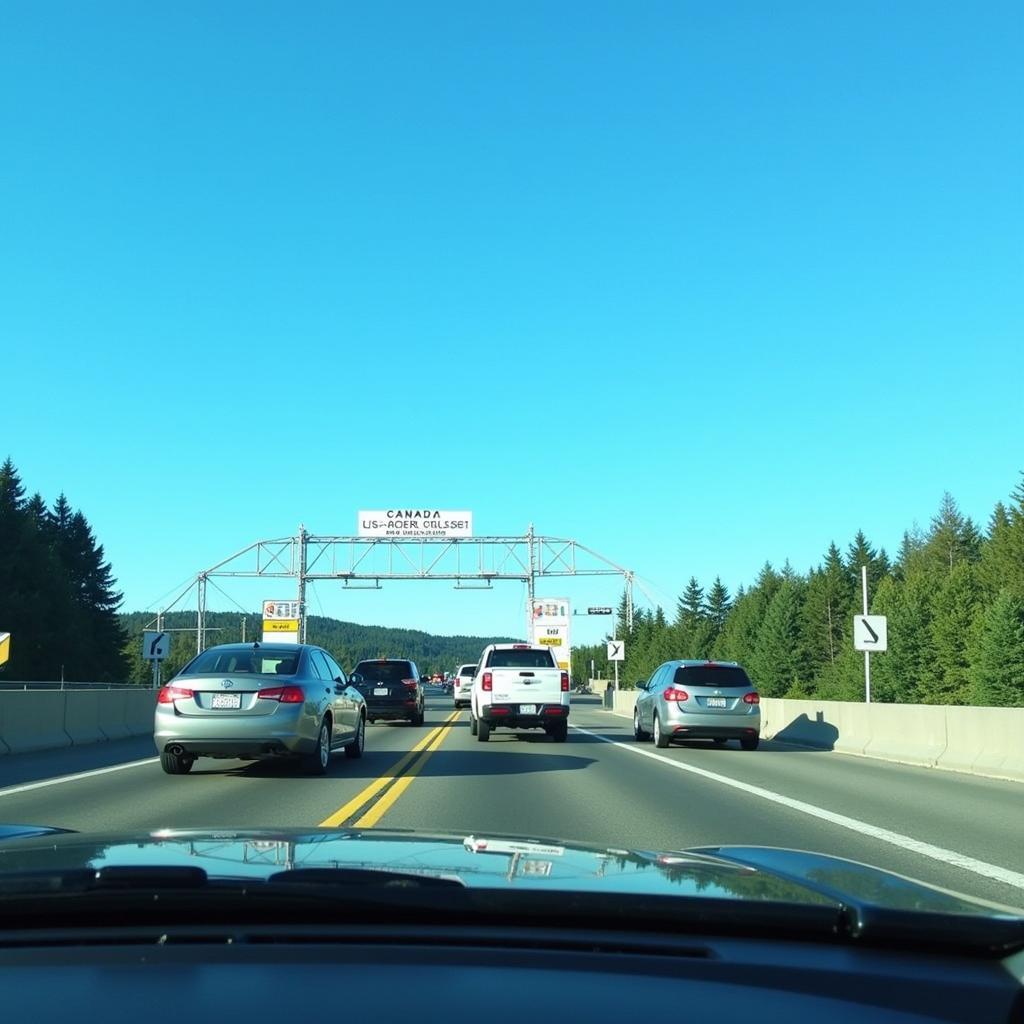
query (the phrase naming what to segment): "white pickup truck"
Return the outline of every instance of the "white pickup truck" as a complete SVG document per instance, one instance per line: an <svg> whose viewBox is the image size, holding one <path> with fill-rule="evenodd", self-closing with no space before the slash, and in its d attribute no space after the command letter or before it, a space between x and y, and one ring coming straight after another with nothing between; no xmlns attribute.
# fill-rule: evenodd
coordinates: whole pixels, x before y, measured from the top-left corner
<svg viewBox="0 0 1024 1024"><path fill-rule="evenodd" d="M498 726L516 729L542 728L559 743L567 739L570 698L568 673L560 670L549 648L524 644L493 644L485 648L478 662L472 686L471 705L471 730L480 742L487 742L493 729Z"/></svg>

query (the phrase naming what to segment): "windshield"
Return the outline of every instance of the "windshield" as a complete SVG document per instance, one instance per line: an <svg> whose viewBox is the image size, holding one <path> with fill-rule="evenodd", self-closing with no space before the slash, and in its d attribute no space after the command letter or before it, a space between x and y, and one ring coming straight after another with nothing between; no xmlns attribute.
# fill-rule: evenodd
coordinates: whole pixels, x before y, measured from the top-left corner
<svg viewBox="0 0 1024 1024"><path fill-rule="evenodd" d="M455 873L506 885L555 886L569 875L641 893L685 875L679 891L769 895L780 878L871 893L854 863L1001 906L1024 907L1024 4L1007 0L970 4L712 0L414 4L50 3L4 3L0 21L0 827L56 827L122 836L121 857L190 856L133 839L171 830L232 833L235 852L296 869L293 829L307 855L329 831L369 844L385 832L445 837ZM748 851L740 882L699 872L722 846ZM844 860L782 865L766 849Z"/></svg>

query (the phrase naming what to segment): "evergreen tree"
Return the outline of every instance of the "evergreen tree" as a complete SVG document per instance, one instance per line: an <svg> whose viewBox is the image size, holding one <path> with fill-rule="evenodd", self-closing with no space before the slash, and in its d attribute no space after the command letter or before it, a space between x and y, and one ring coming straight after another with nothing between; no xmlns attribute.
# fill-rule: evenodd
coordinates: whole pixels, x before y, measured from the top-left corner
<svg viewBox="0 0 1024 1024"><path fill-rule="evenodd" d="M971 698L973 704L999 706L1024 706L1024 602L1008 590L1004 588L984 614L971 653Z"/></svg>
<svg viewBox="0 0 1024 1024"><path fill-rule="evenodd" d="M808 674L808 661L803 643L801 625L802 584L793 578L782 581L768 605L757 640L752 663L755 684L765 697L782 697L792 688L805 685Z"/></svg>
<svg viewBox="0 0 1024 1024"><path fill-rule="evenodd" d="M835 663L850 632L850 619L853 613L853 588L839 549L833 541L828 548L823 565L810 574L802 618L803 636L812 669L816 670L826 664Z"/></svg>
<svg viewBox="0 0 1024 1024"><path fill-rule="evenodd" d="M870 543L862 530L858 530L853 542L848 547L846 562L846 567L854 588L855 611L863 607L863 597L861 567L867 566L868 587L869 595L873 593L883 578L889 571L889 560L884 549L876 550Z"/></svg>
<svg viewBox="0 0 1024 1024"><path fill-rule="evenodd" d="M930 703L963 704L969 702L971 689L968 650L976 620L981 609L980 591L973 563L962 560L955 563L935 597L932 630L933 643L936 656L936 690L927 696Z"/></svg>
<svg viewBox="0 0 1024 1024"><path fill-rule="evenodd" d="M974 523L962 515L954 498L947 491L943 496L939 510L933 518L923 553L928 567L935 571L949 573L959 560L976 561L980 554L980 535Z"/></svg>
<svg viewBox="0 0 1024 1024"><path fill-rule="evenodd" d="M715 631L716 638L724 625L732 605L728 590L721 581L720 577L716 576L713 584L708 594L707 603L708 616Z"/></svg>

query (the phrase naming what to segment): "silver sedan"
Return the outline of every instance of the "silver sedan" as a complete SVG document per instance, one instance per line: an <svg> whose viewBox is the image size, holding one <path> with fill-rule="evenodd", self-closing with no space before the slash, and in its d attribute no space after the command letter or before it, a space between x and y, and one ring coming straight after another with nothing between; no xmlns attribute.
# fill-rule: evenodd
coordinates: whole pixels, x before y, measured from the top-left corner
<svg viewBox="0 0 1024 1024"><path fill-rule="evenodd" d="M164 772L181 775L190 771L197 757L252 759L288 757L299 759L308 774L325 774L332 751L343 749L348 757L359 758L364 748L366 713L365 700L328 652L311 645L253 643L215 646L199 654L159 691L156 704L154 738Z"/></svg>
<svg viewBox="0 0 1024 1024"><path fill-rule="evenodd" d="M666 748L673 740L710 739L720 746L735 738L744 750L755 750L759 744L760 721L759 696L745 671L735 662L676 660L661 664L648 681L637 684L640 690L634 710L634 738L639 741L652 737L657 747Z"/></svg>

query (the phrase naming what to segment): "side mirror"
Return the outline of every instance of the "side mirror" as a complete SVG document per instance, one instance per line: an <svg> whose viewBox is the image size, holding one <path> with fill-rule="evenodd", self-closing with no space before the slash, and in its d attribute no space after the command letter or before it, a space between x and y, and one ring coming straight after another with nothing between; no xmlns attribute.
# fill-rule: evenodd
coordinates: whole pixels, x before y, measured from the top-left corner
<svg viewBox="0 0 1024 1024"><path fill-rule="evenodd" d="M635 683L637 689L642 690L647 690L647 681L640 680Z"/></svg>

